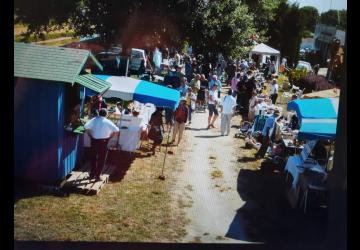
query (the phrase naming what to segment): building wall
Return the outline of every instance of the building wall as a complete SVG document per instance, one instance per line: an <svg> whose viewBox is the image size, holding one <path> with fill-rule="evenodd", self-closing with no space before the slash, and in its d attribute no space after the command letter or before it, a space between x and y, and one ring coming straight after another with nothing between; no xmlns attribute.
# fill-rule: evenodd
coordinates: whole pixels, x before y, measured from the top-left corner
<svg viewBox="0 0 360 250"><path fill-rule="evenodd" d="M46 183L54 183L63 179L74 168L80 157L82 152L82 139L79 135L75 135L64 131L64 83L22 78L14 78L14 148L15 176L19 178Z"/></svg>

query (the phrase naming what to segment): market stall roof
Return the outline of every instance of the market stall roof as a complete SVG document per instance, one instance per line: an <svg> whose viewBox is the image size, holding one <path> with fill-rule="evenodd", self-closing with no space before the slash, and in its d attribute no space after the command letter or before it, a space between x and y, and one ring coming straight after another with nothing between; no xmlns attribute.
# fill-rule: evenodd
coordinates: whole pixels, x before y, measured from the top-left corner
<svg viewBox="0 0 360 250"><path fill-rule="evenodd" d="M263 43L261 43L254 46L250 53L258 53L263 54L276 55L280 55L280 51L277 50Z"/></svg>
<svg viewBox="0 0 360 250"><path fill-rule="evenodd" d="M310 93L302 95L301 99L312 98L335 98L340 96L340 89L334 88L332 89L331 89L320 91Z"/></svg>
<svg viewBox="0 0 360 250"><path fill-rule="evenodd" d="M337 119L302 119L301 124L300 131L299 129L298 139L303 139L301 140L307 139L311 140L316 139L335 139L336 135L336 133Z"/></svg>
<svg viewBox="0 0 360 250"><path fill-rule="evenodd" d="M143 80L133 79L135 78L117 76L103 75L94 75L98 78L107 82L111 84L111 86L103 95L103 97L107 98L115 97L119 98L123 100L134 100L138 101L142 103L152 103L156 106L161 107L169 107L175 109L179 103L180 97L180 92L176 90L172 89Z"/></svg>
<svg viewBox="0 0 360 250"><path fill-rule="evenodd" d="M322 118L334 118L336 119L338 114L339 98L317 98L315 99L305 99L295 100L288 103L287 108L289 110L295 110L300 119L307 118L321 119Z"/></svg>
<svg viewBox="0 0 360 250"><path fill-rule="evenodd" d="M95 58L90 51L86 50L66 48L22 43L14 42L14 76L19 77L28 78L58 82L64 82L73 84L78 83L95 91L100 93L110 87L110 84L93 77L88 74L81 75L83 69L86 62L90 59L102 70L102 66Z"/></svg>

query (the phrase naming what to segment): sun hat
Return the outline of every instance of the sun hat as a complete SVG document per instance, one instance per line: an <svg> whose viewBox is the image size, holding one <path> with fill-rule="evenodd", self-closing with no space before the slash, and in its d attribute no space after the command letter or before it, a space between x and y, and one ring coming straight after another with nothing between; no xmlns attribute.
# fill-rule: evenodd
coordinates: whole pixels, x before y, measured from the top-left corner
<svg viewBox="0 0 360 250"><path fill-rule="evenodd" d="M186 101L186 98L185 97L181 97L180 100L181 101Z"/></svg>

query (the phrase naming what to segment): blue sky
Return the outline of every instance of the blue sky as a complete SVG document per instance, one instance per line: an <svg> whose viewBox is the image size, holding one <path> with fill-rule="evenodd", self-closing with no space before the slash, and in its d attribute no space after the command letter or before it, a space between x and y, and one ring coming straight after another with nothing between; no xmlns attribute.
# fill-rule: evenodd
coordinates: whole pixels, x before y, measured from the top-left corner
<svg viewBox="0 0 360 250"><path fill-rule="evenodd" d="M300 7L307 6L312 6L318 9L319 13L325 12L329 10L330 9L334 9L338 10L347 9L347 0L288 0L289 4L290 3L298 2Z"/></svg>

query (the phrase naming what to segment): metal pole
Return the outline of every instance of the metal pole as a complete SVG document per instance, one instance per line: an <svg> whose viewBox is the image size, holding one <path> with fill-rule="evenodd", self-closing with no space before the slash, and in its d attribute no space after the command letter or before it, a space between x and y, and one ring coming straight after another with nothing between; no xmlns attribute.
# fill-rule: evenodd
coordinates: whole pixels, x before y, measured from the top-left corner
<svg viewBox="0 0 360 250"><path fill-rule="evenodd" d="M122 113L123 108L124 110L124 100L122 100L122 110L121 109L120 114L119 129L119 133L116 144L116 148L118 148L118 146L121 130L120 132L121 127L121 123Z"/></svg>
<svg viewBox="0 0 360 250"><path fill-rule="evenodd" d="M165 152L166 150L164 157L162 169L162 172L160 176L158 177L162 180L165 180L165 177L163 173L164 171L165 162L167 154L167 150L168 148L170 135L171 129L173 127L171 127L168 133L167 144L166 142L166 147Z"/></svg>
<svg viewBox="0 0 360 250"><path fill-rule="evenodd" d="M125 75L127 78L128 74L128 70L129 62L129 58L127 58L127 60L126 73Z"/></svg>

